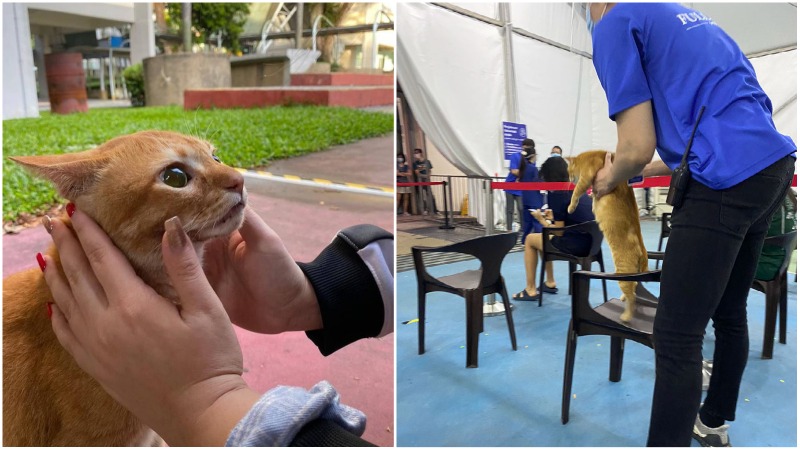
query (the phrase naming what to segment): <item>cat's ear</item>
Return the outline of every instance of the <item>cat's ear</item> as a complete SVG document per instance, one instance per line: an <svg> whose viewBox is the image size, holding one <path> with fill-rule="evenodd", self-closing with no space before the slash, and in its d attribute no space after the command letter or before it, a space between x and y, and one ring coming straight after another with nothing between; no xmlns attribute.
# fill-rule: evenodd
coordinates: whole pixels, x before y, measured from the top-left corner
<svg viewBox="0 0 800 450"><path fill-rule="evenodd" d="M98 178L99 173L108 163L108 157L98 155L91 150L83 152L61 154L57 155L21 156L9 157L15 162L23 166L37 176L50 180L55 186L60 195L69 200L73 200L91 188Z"/></svg>

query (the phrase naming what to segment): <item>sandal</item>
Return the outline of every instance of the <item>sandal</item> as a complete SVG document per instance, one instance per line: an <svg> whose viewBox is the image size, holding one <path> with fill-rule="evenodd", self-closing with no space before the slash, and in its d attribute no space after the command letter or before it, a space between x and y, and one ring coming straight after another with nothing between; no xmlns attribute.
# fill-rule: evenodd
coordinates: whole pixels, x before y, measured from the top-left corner
<svg viewBox="0 0 800 450"><path fill-rule="evenodd" d="M522 291L516 294L512 297L513 300L522 301L539 301L539 297L540 295L538 292L537 294L532 296L528 294L526 290L524 288Z"/></svg>
<svg viewBox="0 0 800 450"><path fill-rule="evenodd" d="M550 287L545 284L544 285L540 287L540 290L547 293L555 294L558 292L558 288L556 287Z"/></svg>

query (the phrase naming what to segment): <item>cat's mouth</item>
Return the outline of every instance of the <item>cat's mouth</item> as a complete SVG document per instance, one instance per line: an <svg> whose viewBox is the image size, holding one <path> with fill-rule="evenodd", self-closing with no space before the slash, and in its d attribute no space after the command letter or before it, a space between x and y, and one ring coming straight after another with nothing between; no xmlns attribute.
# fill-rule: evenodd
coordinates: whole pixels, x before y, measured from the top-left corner
<svg viewBox="0 0 800 450"><path fill-rule="evenodd" d="M216 237L228 235L240 227L243 221L245 204L244 198L237 203L224 215L215 221L211 227L199 229L194 235L194 240L199 241L205 241Z"/></svg>

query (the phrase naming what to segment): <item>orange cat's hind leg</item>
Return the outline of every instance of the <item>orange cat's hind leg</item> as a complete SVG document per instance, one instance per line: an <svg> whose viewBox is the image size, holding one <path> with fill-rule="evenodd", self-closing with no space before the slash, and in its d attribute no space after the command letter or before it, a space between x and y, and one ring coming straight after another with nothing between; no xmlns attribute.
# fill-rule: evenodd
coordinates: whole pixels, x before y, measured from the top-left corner
<svg viewBox="0 0 800 450"><path fill-rule="evenodd" d="M635 293L637 282L618 282L623 293L621 299L625 304L625 309L619 318L624 322L631 322L635 308L636 297Z"/></svg>

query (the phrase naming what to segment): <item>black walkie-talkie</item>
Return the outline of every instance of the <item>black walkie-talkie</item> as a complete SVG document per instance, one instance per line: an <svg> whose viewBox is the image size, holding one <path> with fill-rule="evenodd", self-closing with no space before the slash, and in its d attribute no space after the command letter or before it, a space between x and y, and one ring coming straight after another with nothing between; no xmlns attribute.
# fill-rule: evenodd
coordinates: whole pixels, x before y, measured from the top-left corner
<svg viewBox="0 0 800 450"><path fill-rule="evenodd" d="M681 204L685 193L686 188L691 177L691 173L689 169L687 160L699 122L705 110L705 106L702 106L699 113L685 151L680 164L672 173L669 189L667 194L666 203L670 205L677 209Z"/></svg>

